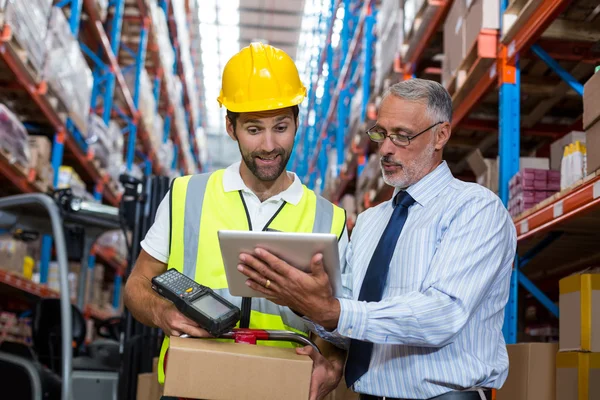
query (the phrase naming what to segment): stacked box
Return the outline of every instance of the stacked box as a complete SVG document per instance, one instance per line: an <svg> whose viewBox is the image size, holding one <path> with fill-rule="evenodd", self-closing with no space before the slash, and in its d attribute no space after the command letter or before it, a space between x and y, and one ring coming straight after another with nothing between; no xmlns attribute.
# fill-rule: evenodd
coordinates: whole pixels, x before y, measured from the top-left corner
<svg viewBox="0 0 600 400"><path fill-rule="evenodd" d="M28 137L28 142L30 150L30 168L34 169L37 177L36 179L42 182L45 187L53 187L53 181L54 171L51 162L51 158L52 144L49 138L45 136L32 135Z"/></svg>
<svg viewBox="0 0 600 400"><path fill-rule="evenodd" d="M0 103L0 144L4 157L8 157L10 163L18 163L24 167L28 167L30 163L30 152L28 140L29 136L24 126L8 108Z"/></svg>
<svg viewBox="0 0 600 400"><path fill-rule="evenodd" d="M583 127L586 133L587 165L587 169L586 174L588 175L593 173L600 169L600 67L596 72L586 83L584 87L583 104L584 108L583 119Z"/></svg>
<svg viewBox="0 0 600 400"><path fill-rule="evenodd" d="M514 217L531 208L560 191L560 172L551 170L528 168L524 168L515 175L509 182L509 213Z"/></svg>
<svg viewBox="0 0 600 400"><path fill-rule="evenodd" d="M481 31L485 29L490 29L495 30L499 29L499 0L457 0L453 2L448 15L444 24L444 58L442 62L442 81L447 87L453 76L455 76L464 59L468 56L476 44L478 38Z"/></svg>
<svg viewBox="0 0 600 400"><path fill-rule="evenodd" d="M44 69L44 78L64 105L75 125L83 137L87 137L88 128L87 124L90 107L93 79L91 71L82 53L78 42L71 33L69 25L63 12L60 8L54 7L51 15L48 33L45 44L49 50Z"/></svg>
<svg viewBox="0 0 600 400"><path fill-rule="evenodd" d="M556 400L587 399L596 399L600 397L600 271L592 269L568 276L559 281L559 329L560 333L559 346L559 352L557 356L557 379L556 383L557 393Z"/></svg>
<svg viewBox="0 0 600 400"><path fill-rule="evenodd" d="M5 23L9 25L15 38L19 45L26 53L27 58L34 68L37 73L41 72L47 52L47 48L44 41L48 30L48 21L50 16L52 5L52 0L31 0L25 1L15 0L11 0L6 3L5 14Z"/></svg>
<svg viewBox="0 0 600 400"><path fill-rule="evenodd" d="M10 235L0 235L0 258L2 262L0 266L3 269L19 275L24 275L24 269L25 259L28 254L28 248L26 243L20 240L15 239Z"/></svg>
<svg viewBox="0 0 600 400"><path fill-rule="evenodd" d="M555 367L558 345L551 343L519 343L506 346L509 359L509 366L508 376L502 387L498 390L496 400L555 400L555 383L556 371Z"/></svg>

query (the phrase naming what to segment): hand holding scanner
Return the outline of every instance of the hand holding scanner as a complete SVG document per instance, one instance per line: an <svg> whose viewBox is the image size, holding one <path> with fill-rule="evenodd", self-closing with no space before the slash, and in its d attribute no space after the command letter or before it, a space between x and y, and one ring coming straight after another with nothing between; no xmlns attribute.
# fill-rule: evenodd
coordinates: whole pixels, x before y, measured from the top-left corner
<svg viewBox="0 0 600 400"><path fill-rule="evenodd" d="M178 271L170 268L167 272L152 278L152 288L158 293L175 304L176 308L184 315L197 323L202 328L215 337L231 330L240 319L240 309L222 297L217 294L211 289L197 283L193 280Z"/></svg>

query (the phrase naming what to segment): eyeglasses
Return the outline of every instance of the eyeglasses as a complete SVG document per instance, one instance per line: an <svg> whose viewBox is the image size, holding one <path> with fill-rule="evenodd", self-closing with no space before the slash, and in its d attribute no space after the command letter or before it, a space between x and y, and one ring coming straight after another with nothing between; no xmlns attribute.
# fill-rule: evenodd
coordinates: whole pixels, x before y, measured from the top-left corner
<svg viewBox="0 0 600 400"><path fill-rule="evenodd" d="M401 134L397 133L388 134L385 130L381 130L376 126L372 127L366 132L372 141L380 143L384 142L386 137L389 137L393 144L401 147L409 145L412 140L429 130L438 125L443 123L443 121L439 121L420 132L411 136Z"/></svg>

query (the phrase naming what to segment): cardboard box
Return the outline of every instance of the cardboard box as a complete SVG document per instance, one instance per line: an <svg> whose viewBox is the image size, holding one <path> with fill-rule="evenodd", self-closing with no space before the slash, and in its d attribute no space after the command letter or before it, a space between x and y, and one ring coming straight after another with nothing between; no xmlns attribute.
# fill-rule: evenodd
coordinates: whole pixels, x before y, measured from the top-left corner
<svg viewBox="0 0 600 400"><path fill-rule="evenodd" d="M52 144L49 138L46 137L46 136L32 135L28 137L28 142L31 150L35 150L37 152L38 164L35 165L40 165L40 162L42 167L46 164L50 163L50 160L52 148Z"/></svg>
<svg viewBox="0 0 600 400"><path fill-rule="evenodd" d="M465 54L469 54L472 48L475 44L482 29L499 29L499 22L500 18L499 13L500 8L499 4L499 0L476 0L471 3L466 19L464 36L465 34Z"/></svg>
<svg viewBox="0 0 600 400"><path fill-rule="evenodd" d="M474 173L478 184L486 187L495 193L498 193L499 177L498 169L499 167L499 156L495 159L488 159L484 158L480 150L478 149L467 156L467 163ZM520 169L530 168L535 169L549 169L549 158L525 157L520 157Z"/></svg>
<svg viewBox="0 0 600 400"><path fill-rule="evenodd" d="M2 269L10 271L23 276L25 258L28 253L28 248L26 243L22 241L14 239L9 235L2 235L0 238L0 258L2 262L0 266Z"/></svg>
<svg viewBox="0 0 600 400"><path fill-rule="evenodd" d="M594 172L600 168L600 120L586 130L586 134L587 162L587 173L588 175Z"/></svg>
<svg viewBox="0 0 600 400"><path fill-rule="evenodd" d="M556 356L558 348L557 344L545 343L521 343L523 344L507 345L507 350L509 358L509 374L503 386L497 393L496 400L555 400L555 394Z"/></svg>
<svg viewBox="0 0 600 400"><path fill-rule="evenodd" d="M600 353L565 352L557 354L556 393L556 400L595 400L600 398Z"/></svg>
<svg viewBox="0 0 600 400"><path fill-rule="evenodd" d="M586 133L581 131L572 131L572 132L553 142L550 147L550 169L560 171L562 158L564 153L564 148L571 143L575 143L577 141L584 143L586 142Z"/></svg>
<svg viewBox="0 0 600 400"><path fill-rule="evenodd" d="M559 281L559 306L560 316L559 320L560 342L560 351L583 351L600 352L600 273L573 274Z"/></svg>
<svg viewBox="0 0 600 400"><path fill-rule="evenodd" d="M306 400L309 395L312 366L312 361L309 357L297 355L293 349L230 343L210 340L172 337L170 341L165 377L164 396L210 399L250 399L277 400L283 398L290 400Z"/></svg>
<svg viewBox="0 0 600 400"><path fill-rule="evenodd" d="M444 52L445 57L443 61L446 69L450 76L454 76L458 68L465 57L466 52L465 47L465 21L467 8L464 0L455 0L452 4L444 25L444 34L443 38Z"/></svg>
<svg viewBox="0 0 600 400"><path fill-rule="evenodd" d="M136 400L160 400L162 396L162 387L158 381L157 373L144 373L138 374L137 393Z"/></svg>
<svg viewBox="0 0 600 400"><path fill-rule="evenodd" d="M588 80L584 86L583 103L584 110L583 115L583 128L586 130L599 120L600 120L600 72L597 72Z"/></svg>

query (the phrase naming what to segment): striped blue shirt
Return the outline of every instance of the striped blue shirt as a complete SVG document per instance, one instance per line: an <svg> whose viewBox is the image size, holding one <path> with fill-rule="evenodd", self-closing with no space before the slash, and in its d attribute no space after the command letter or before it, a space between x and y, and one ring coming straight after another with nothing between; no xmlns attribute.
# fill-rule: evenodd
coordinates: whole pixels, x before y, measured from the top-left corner
<svg viewBox="0 0 600 400"><path fill-rule="evenodd" d="M484 187L455 179L444 161L434 171L406 190L417 201L410 209L392 259L382 301L369 303L357 300L370 259L392 213L391 200L367 210L358 217L346 254L346 264L343 270L345 298L340 299L341 312L337 329L331 333L317 326L318 333L326 339L347 347L350 338L375 343L369 370L354 384L353 391L372 395L403 398L426 399L449 391L473 388L500 388L508 375L508 358L502 332L504 309L508 299L510 275L516 248L516 231L510 216L498 197Z"/></svg>

